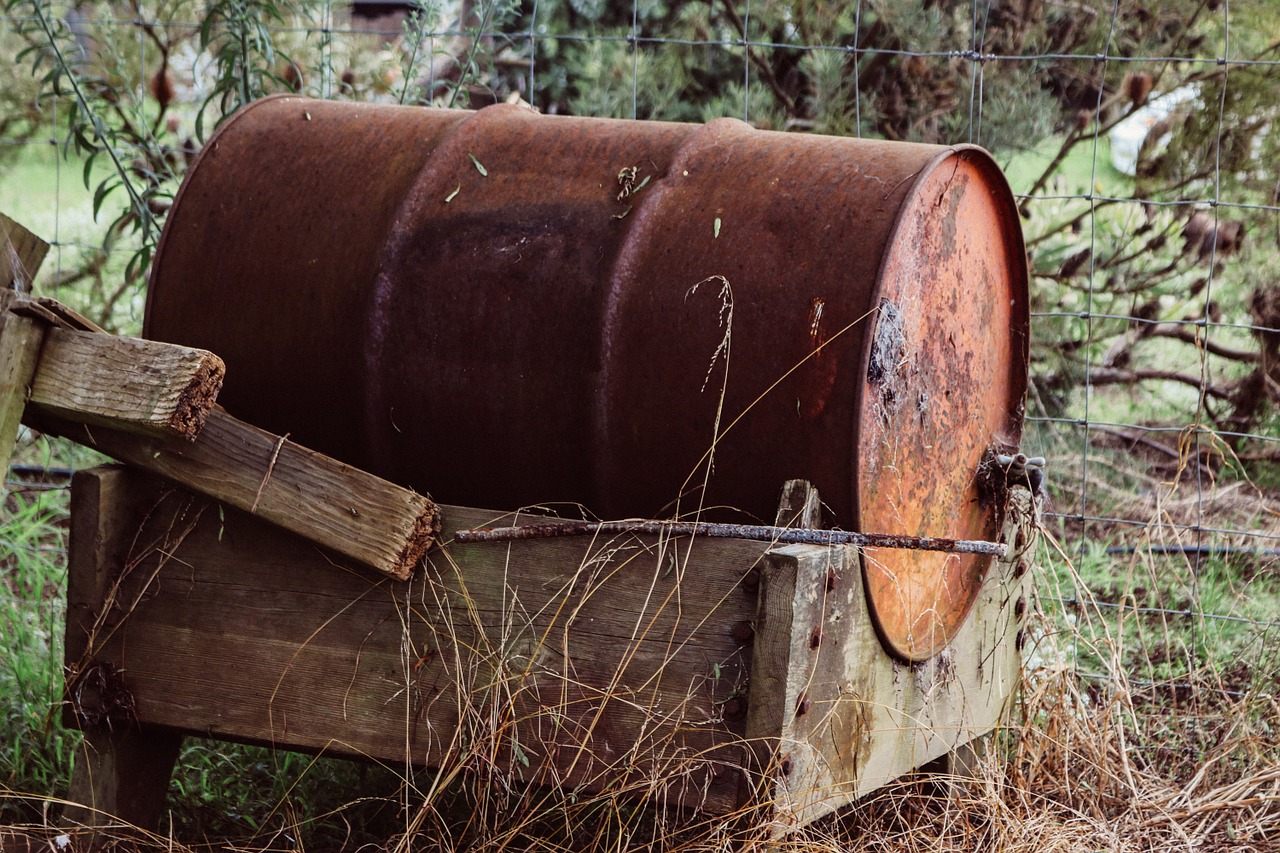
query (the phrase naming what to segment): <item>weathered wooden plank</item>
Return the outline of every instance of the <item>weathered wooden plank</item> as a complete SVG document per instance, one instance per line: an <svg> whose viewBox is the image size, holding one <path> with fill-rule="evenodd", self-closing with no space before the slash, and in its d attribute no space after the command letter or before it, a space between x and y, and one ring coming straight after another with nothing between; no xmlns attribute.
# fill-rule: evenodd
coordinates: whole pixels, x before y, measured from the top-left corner
<svg viewBox="0 0 1280 853"><path fill-rule="evenodd" d="M212 409L225 375L225 366L218 356L203 350L131 338L51 327L47 332L32 385L29 403L40 415L56 417L66 421L107 427L162 439L174 437L194 442Z"/></svg>
<svg viewBox="0 0 1280 853"><path fill-rule="evenodd" d="M1001 721L1018 683L1020 666L1016 640L1025 606L1020 554L994 562L969 617L944 651L924 663L910 665L887 654L878 638L867 607L858 549L789 546L772 551L762 571L747 736L772 739L775 747L764 762L773 782L758 794L774 803L778 832L802 826L994 729ZM1031 516L1030 498L1024 489L1011 492L1015 505L1005 537L1014 539L1017 525Z"/></svg>
<svg viewBox="0 0 1280 853"><path fill-rule="evenodd" d="M11 291L0 290L0 481L6 476L37 364L45 330L43 324L27 318L16 316L8 311L7 307L13 295ZM0 483L0 496L5 492L5 487Z"/></svg>
<svg viewBox="0 0 1280 853"><path fill-rule="evenodd" d="M33 281L49 249L50 245L4 214L0 212L0 289L29 292Z"/></svg>
<svg viewBox="0 0 1280 853"><path fill-rule="evenodd" d="M214 499L250 513L371 568L400 579L406 579L429 548L438 524L437 507L431 500L355 468L240 421L215 406L195 442L174 442L40 416L34 420L40 428L92 447L109 456L159 474Z"/></svg>
<svg viewBox="0 0 1280 853"><path fill-rule="evenodd" d="M223 737L343 755L457 768L462 761L506 779L569 785L588 792L634 785L636 794L724 812L737 807L743 725L740 708L751 657L736 627L752 618L756 597L739 584L768 546L730 541L668 541L630 535L612 540L554 539L507 546L450 544L451 531L502 521L510 514L444 506L444 546L431 551L428 570L404 584L351 569L299 539L238 511L223 512L176 492L157 504L163 489L135 471L133 492L147 508L135 552L119 559L129 575L112 596L129 615L109 614L88 659L120 665L140 721Z"/></svg>

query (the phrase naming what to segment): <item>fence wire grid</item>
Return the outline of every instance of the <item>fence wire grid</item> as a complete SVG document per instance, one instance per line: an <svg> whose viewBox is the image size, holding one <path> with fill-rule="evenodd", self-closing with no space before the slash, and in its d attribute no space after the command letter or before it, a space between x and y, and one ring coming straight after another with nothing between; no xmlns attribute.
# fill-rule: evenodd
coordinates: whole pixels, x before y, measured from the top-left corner
<svg viewBox="0 0 1280 853"><path fill-rule="evenodd" d="M187 155L238 97L218 75L253 66L255 96L290 89L326 98L476 107L499 101L526 102L543 112L694 121L729 115L765 129L988 146L1006 170L1020 207L1031 267L1032 351L1024 451L1048 458L1046 533L1058 544L1041 552L1042 637L1097 617L1104 637L1126 639L1118 668L1088 643L1072 643L1070 665L1087 680L1179 693L1209 687L1231 695L1274 691L1280 538L1280 282L1280 188L1273 123L1280 107L1280 10L1265 1L1185 0L1147 6L1128 0L765 2L662 4L582 0L353 5L326 2L13 2L0 26L0 43L14 62L0 107L0 205L53 245L37 288L79 307L115 330L138 330L145 282L125 265L149 239L127 220L105 229L122 209L118 188L94 216L94 189L111 176L100 157L90 173L68 139L85 110L68 86L42 87L29 71L43 27L53 21L73 55L70 63L120 146L156 200L172 197ZM25 435L26 449L7 478L10 515L37 490L65 490L69 472L89 461ZM0 600L34 612L48 610L56 589L19 590L10 582ZM39 541L17 540L10 522L5 551L65 554L60 526ZM222 36L238 27L272 49L236 61ZM1030 666L1055 664L1033 640L1026 653ZM162 175L147 158L171 164Z"/></svg>

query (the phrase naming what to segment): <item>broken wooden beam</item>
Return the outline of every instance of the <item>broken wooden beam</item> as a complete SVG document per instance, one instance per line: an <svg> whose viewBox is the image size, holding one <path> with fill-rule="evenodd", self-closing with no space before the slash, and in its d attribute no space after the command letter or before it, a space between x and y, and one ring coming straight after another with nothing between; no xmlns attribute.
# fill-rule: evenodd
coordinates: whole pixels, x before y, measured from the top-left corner
<svg viewBox="0 0 1280 853"><path fill-rule="evenodd" d="M166 440L39 415L32 424L85 445L116 459L156 473L204 495L261 518L379 572L406 580L432 544L439 527L438 509L432 500L358 469L243 422L215 406L194 443Z"/></svg>
<svg viewBox="0 0 1280 853"><path fill-rule="evenodd" d="M47 332L31 387L29 405L41 413L66 421L83 423L163 438L174 436L194 442L211 410L222 385L226 367L219 357L204 350L162 343L54 327Z"/></svg>

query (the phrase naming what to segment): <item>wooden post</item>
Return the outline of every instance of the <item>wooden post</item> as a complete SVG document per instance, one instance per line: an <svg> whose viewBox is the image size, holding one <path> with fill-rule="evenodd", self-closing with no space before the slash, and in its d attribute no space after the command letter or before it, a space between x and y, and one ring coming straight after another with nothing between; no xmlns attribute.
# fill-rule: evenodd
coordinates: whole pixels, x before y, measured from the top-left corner
<svg viewBox="0 0 1280 853"><path fill-rule="evenodd" d="M7 309L13 295L12 291L0 290L0 480L6 477L37 364L45 330L44 325L36 321L10 313ZM0 484L0 495L8 491Z"/></svg>
<svg viewBox="0 0 1280 853"><path fill-rule="evenodd" d="M48 244L0 212L0 480L7 478L8 468L41 347L44 327L35 321L9 316L8 309L17 291L28 290L48 251ZM0 498L7 490L0 482Z"/></svg>

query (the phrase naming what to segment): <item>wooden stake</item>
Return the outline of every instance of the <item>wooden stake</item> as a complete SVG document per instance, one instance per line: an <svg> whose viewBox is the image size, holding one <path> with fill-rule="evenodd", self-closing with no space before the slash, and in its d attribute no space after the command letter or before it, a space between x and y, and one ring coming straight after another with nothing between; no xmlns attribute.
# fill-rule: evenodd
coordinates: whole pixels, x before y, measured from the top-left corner
<svg viewBox="0 0 1280 853"><path fill-rule="evenodd" d="M215 406L198 438L192 443L170 441L45 417L35 420L39 427L96 449L116 459L162 475L187 488L254 515L385 574L405 580L433 543L439 524L437 507L430 499L243 422Z"/></svg>

